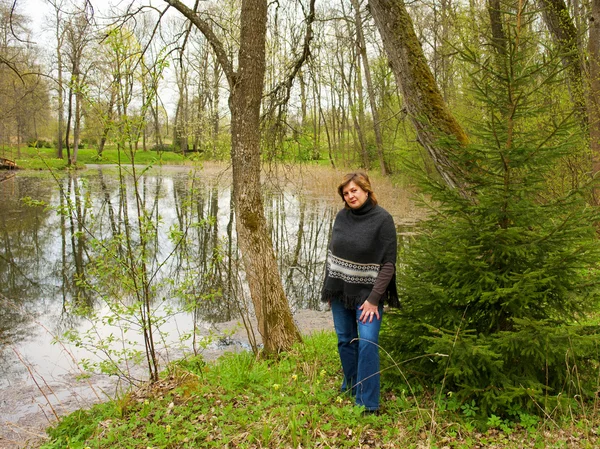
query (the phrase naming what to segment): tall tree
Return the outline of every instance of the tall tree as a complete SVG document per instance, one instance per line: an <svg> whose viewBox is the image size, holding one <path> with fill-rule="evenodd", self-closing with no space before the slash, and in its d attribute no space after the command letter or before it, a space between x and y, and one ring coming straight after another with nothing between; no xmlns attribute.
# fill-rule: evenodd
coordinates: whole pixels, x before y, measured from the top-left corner
<svg viewBox="0 0 600 449"><path fill-rule="evenodd" d="M387 171L385 162L383 144L383 140L378 109L376 102L375 92L371 74L369 60L367 54L366 40L364 35L363 24L363 18L361 12L361 5L358 0L352 0L352 4L355 12L356 40L362 65L363 67L373 122L373 128L375 135L377 153L381 174L386 175Z"/></svg>
<svg viewBox="0 0 600 449"><path fill-rule="evenodd" d="M283 289L264 212L260 176L261 172L260 149L260 112L266 64L265 57L265 48L267 28L267 0L242 0L240 16L240 33L237 71L219 38L201 12L191 9L178 0L165 0L195 25L207 38L224 72L230 89L229 106L231 113L231 152L233 175L233 191L235 203L237 235L261 336L267 353L275 353L288 349L301 338L293 319L285 293Z"/></svg>
<svg viewBox="0 0 600 449"><path fill-rule="evenodd" d="M65 119L64 115L65 103L64 94L65 96L65 86L63 74L64 69L63 64L63 48L65 40L65 30L63 16L64 1L60 0L49 0L54 10L56 49L57 79L56 78L57 102L57 157L63 159L63 154L65 127Z"/></svg>
<svg viewBox="0 0 600 449"><path fill-rule="evenodd" d="M473 400L484 414L508 415L515 406L538 413L551 411L562 398L593 398L597 392L597 346L600 342L598 327L582 324L596 314L600 296L594 273L600 253L600 242L597 237L598 210L585 204L586 189L576 189L557 196L548 196L548 180L560 160L578 145L572 111L557 112L545 94L555 84L562 84L560 61L551 54L530 56L540 44L537 34L529 31L536 17L524 9L525 2L515 1L505 24L506 41L504 58L490 58L488 54L479 55L479 49L469 48L462 55L472 65L474 105L481 113L473 128L473 143L449 154L474 167L467 175L467 182L477 201L462 197L457 190L425 176L423 182L431 213L419 223L419 230L404 255L401 277L403 312L389 322L394 346L393 355L406 357L409 371L455 393L460 402Z"/></svg>
<svg viewBox="0 0 600 449"><path fill-rule="evenodd" d="M35 63L37 56L30 43L30 32L28 28L29 19L18 10L12 1L0 0L0 136L8 146L16 143L19 149L22 143L28 140L38 140L38 126L47 120L45 116L48 110L48 87L39 75L41 69Z"/></svg>
<svg viewBox="0 0 600 449"><path fill-rule="evenodd" d="M594 160L594 173L600 172L600 0L592 0L589 37L588 45L589 63L589 82L588 103L590 134L590 144Z"/></svg>
<svg viewBox="0 0 600 449"><path fill-rule="evenodd" d="M68 108L67 131L66 143L69 160L69 164L76 164L80 142L81 129L83 114L84 88L87 70L84 66L85 51L91 41L90 11L86 9L88 5L86 3L83 8L72 15L66 25L65 36L68 51L67 55L70 65L71 78L69 86ZM73 124L73 150L70 155L68 138L71 120ZM73 98L75 103L73 106Z"/></svg>
<svg viewBox="0 0 600 449"><path fill-rule="evenodd" d="M446 150L439 145L440 138L444 137L456 139L459 143L465 144L469 141L465 132L448 108L431 72L403 0L369 0L370 11L379 30L388 58L405 101L407 111L416 130L419 143L427 150L441 176L448 185L461 188L462 184L460 172L465 168L456 166L446 154Z"/></svg>

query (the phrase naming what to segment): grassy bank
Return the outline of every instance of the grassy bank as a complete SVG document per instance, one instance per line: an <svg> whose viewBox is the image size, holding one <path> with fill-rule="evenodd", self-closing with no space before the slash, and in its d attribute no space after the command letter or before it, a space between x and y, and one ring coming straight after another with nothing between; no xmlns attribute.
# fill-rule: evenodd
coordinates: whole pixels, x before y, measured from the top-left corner
<svg viewBox="0 0 600 449"><path fill-rule="evenodd" d="M64 159L60 159L56 157L56 149L50 148L41 148L23 147L19 149L13 148L0 150L0 156L7 158L16 162L19 168L38 170L49 168L56 169L64 169L67 165L66 151L64 154ZM78 151L77 166L83 166L90 164L115 164L119 163L127 164L131 164L131 158L128 152L123 151L119 152L115 147L107 147L99 159L96 149L89 149L85 148ZM183 164L188 160L181 153L167 152L144 151L140 150L135 153L135 163L140 165ZM190 157L194 157L193 153Z"/></svg>
<svg viewBox="0 0 600 449"><path fill-rule="evenodd" d="M518 417L511 422L497 418L481 422L475 414L476 404L459 404L450 408L451 401L435 402L424 392L414 394L414 386L391 386L383 377L383 408L380 415L363 415L362 410L354 406L350 398L338 392L341 380L334 333L326 332L307 337L304 345L300 345L276 361L256 360L251 353L228 354L214 363L206 364L200 359L192 359L173 366L160 382L89 410L76 412L64 418L61 423L49 431L51 439L42 447L46 449L83 448L283 448L504 448L592 448L600 445L598 416L593 409L583 416L549 417L543 420L528 416Z"/></svg>

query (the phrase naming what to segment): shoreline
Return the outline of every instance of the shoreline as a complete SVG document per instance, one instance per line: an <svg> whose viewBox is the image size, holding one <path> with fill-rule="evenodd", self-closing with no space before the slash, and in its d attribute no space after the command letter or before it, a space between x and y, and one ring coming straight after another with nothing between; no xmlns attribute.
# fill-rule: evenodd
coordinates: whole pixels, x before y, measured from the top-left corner
<svg viewBox="0 0 600 449"><path fill-rule="evenodd" d="M72 373L50 380L44 379L39 388L30 381L12 385L0 393L0 449L31 449L39 447L46 438L45 429L58 422L54 413L61 417L80 409L86 409L98 403L113 399L119 394L131 388L118 381L105 375L93 375L85 381L78 379L78 373ZM212 344L201 353L205 361L210 362L214 361L227 352L240 352L249 347L246 331L238 319L231 321L213 324L209 330L216 333L217 340L220 336L227 340L227 344ZM329 310L321 311L304 309L296 311L293 315L299 330L303 336L319 331L333 330L333 321ZM172 361L182 357L172 357ZM256 330L257 339L261 337ZM254 330L256 325L252 323ZM187 354L179 354L183 357Z"/></svg>

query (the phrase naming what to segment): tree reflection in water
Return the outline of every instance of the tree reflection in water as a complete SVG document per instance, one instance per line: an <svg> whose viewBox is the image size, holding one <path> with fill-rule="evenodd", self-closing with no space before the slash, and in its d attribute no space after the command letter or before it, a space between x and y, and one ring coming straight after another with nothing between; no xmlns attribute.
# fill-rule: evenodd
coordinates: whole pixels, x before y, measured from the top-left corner
<svg viewBox="0 0 600 449"><path fill-rule="evenodd" d="M124 232L124 223L130 220L135 196L130 178L121 184L113 172L101 169L63 175L58 183L50 177L18 175L2 184L3 211L0 215L0 294L0 341L1 389L27 374L10 349L17 348L24 358L38 367L40 374L55 372L60 349L50 344L51 339L69 329L87 328L86 314L72 312L85 310L88 316L105 313L96 286L100 279L92 263L98 255L100 244ZM147 242L149 257L147 275L153 278L152 300L155 310L170 310L161 329L172 337L189 333L194 340L187 345L196 347L194 327L200 323L231 320L252 306L247 297L240 257L236 248L231 189L228 179L178 171L145 173L138 181L139 198L145 212L145 218L156 227L156 233ZM282 278L292 309L321 308L319 295L327 242L336 209L313 198L298 196L288 191L265 191L265 205ZM61 215L43 205L23 205L22 197L28 197L67 212ZM138 244L143 236L138 229L130 238ZM120 292L119 285L112 285L110 292ZM86 356L73 349L75 356Z"/></svg>

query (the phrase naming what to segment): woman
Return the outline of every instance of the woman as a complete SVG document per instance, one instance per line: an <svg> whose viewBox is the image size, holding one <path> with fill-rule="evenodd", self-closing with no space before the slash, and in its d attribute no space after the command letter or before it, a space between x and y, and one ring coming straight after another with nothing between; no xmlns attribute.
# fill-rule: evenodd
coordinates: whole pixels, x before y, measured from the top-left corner
<svg viewBox="0 0 600 449"><path fill-rule="evenodd" d="M396 307L398 301L395 279L395 267L397 251L396 229L391 215L378 204L367 174L360 172L346 174L337 190L346 206L337 214L334 224L328 254L325 280L322 291L322 301L330 303L338 342L338 350L344 375L341 391L350 391L355 397L357 406L364 406L366 412L376 412L379 408L380 385L378 340L383 311L384 302Z"/></svg>

